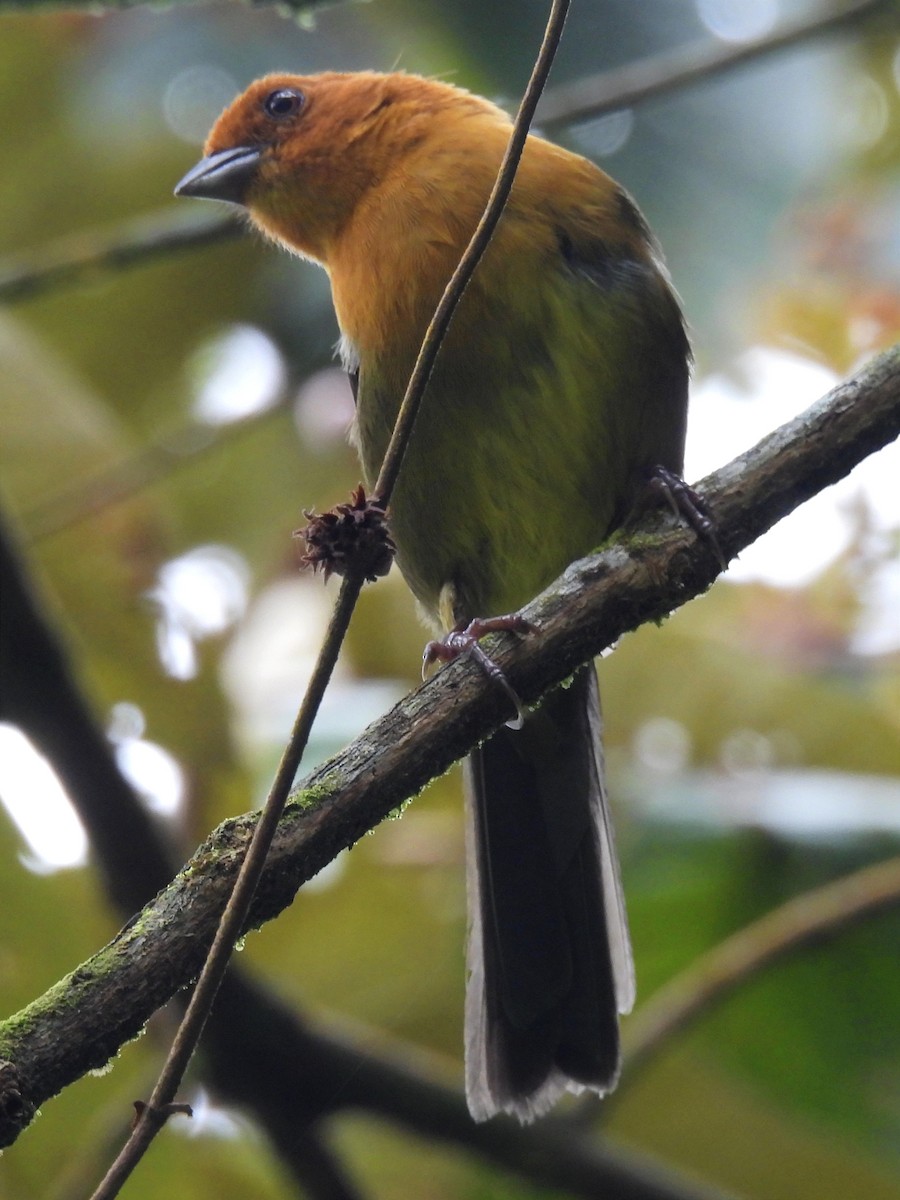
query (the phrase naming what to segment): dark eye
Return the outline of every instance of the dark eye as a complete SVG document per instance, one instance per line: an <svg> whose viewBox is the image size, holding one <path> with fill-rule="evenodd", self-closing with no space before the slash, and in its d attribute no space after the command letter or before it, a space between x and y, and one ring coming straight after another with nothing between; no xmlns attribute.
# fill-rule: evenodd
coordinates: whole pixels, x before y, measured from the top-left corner
<svg viewBox="0 0 900 1200"><path fill-rule="evenodd" d="M298 112L302 106L304 101L303 95L300 91L290 88L283 88L271 92L263 102L264 111L273 119L282 120L292 116Z"/></svg>

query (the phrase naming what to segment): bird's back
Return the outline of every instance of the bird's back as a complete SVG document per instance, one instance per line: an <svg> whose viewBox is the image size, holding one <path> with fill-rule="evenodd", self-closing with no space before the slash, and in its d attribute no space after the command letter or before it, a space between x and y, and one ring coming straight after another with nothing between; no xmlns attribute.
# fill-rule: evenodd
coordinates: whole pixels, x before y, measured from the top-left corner
<svg viewBox="0 0 900 1200"><path fill-rule="evenodd" d="M687 387L687 345L680 313L639 212L619 186L586 160L532 137L505 214L456 314L438 359L391 508L401 567L426 610L437 613L441 592L450 584L457 598L453 619L519 608L571 561L597 545L626 514L644 466L661 465L680 471ZM369 482L375 478L425 326L480 214L509 131L506 122L462 118L449 151L445 140L431 153L427 142L410 155L401 178L373 191L348 228L347 247L366 244L366 254L336 254L329 264L336 304L347 346L360 365L356 434ZM360 305L357 298L375 294L379 303Z"/></svg>

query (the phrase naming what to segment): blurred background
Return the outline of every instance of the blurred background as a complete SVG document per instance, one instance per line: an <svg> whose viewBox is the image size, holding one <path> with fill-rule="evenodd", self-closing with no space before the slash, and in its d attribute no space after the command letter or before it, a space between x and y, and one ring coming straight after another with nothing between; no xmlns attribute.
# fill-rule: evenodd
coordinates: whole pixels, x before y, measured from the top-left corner
<svg viewBox="0 0 900 1200"><path fill-rule="evenodd" d="M345 435L353 401L332 354L337 335L324 274L239 230L222 235L220 207L172 199L172 186L195 161L216 113L255 76L270 70L398 68L442 77L514 106L525 84L547 14L546 0L373 0L287 14L236 5L0 14L0 300L0 505L121 769L185 857L216 823L261 801L289 729L335 590L298 571L301 510L344 500L360 474ZM710 592L664 624L629 636L599 663L611 779L642 1001L707 948L789 898L900 850L900 451L887 448L751 548ZM900 331L900 21L884 4L878 16L598 119L553 123L553 137L596 160L633 192L660 238L692 328L697 361L686 475L694 481L812 402ZM900 916L878 916L767 971L623 1081L596 1124L612 1138L737 1195L769 1200L900 1197ZM460 777L454 772L318 876L283 917L246 941L239 963L307 1017L339 1021L368 1049L413 1042L449 1080L460 1080L465 914ZM126 916L110 904L80 823L46 758L19 727L0 724L0 1010L13 1013L110 938ZM0 1161L0 1197L63 1200L89 1193L119 1141L132 1098L146 1094L169 1030L162 1020L104 1075L71 1086ZM575 0L550 87L684 45L741 45L825 6L800 0ZM127 1188L128 1197L289 1197L301 1191L248 1114L218 1103L196 1072L185 1089L199 1109L194 1122L174 1122ZM310 748L316 761L339 748L416 682L424 634L398 573L366 590ZM358 1113L331 1122L328 1139L366 1197L493 1198L546 1195L484 1163ZM154 236L188 243L71 275L59 264Z"/></svg>

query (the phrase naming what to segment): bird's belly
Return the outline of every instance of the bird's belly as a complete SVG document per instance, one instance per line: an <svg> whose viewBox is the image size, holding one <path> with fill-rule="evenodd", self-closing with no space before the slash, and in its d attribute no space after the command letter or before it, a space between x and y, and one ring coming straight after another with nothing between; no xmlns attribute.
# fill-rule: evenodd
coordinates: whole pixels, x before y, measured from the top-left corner
<svg viewBox="0 0 900 1200"><path fill-rule="evenodd" d="M517 610L553 580L568 563L590 551L606 536L619 486L607 469L605 448L595 429L593 439L577 429L556 427L538 403L527 404L528 396L515 397L454 392L445 402L438 387L426 395L390 507L391 528L398 547L398 563L412 590L430 617L448 620L441 610L442 594L449 585L455 598L454 620ZM364 458L368 460L362 423L360 437ZM378 473L375 462L367 473Z"/></svg>
<svg viewBox="0 0 900 1200"><path fill-rule="evenodd" d="M516 610L544 588L572 561L598 546L629 507L640 464L667 460L655 455L656 432L646 437L646 413L656 412L669 393L640 314L627 304L613 302L592 284L560 274L540 276L520 289L518 318L509 278L504 277L503 303L491 304L469 292L443 344L424 398L391 504L391 521L402 571L426 612L438 619L442 594L449 585L457 599L456 620ZM404 347L402 352L362 357L356 437L369 483L376 477L415 350ZM667 423L660 419L658 438L664 443Z"/></svg>

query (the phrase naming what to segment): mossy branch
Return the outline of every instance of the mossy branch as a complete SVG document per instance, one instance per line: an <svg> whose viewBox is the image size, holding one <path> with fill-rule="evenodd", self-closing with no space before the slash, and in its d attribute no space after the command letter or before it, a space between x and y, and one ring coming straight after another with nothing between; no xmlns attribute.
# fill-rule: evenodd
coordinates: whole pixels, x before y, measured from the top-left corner
<svg viewBox="0 0 900 1200"><path fill-rule="evenodd" d="M0 1056L7 1064L0 1073L0 1146L12 1143L42 1103L91 1069L100 1067L141 1030L149 1016L196 975L211 940L256 816L249 814L224 822L203 844L179 875L103 949L0 1027ZM289 906L299 886L500 725L506 717L505 697L488 685L475 665L460 659L403 700L341 753L317 769L295 793L281 822L247 925L254 928ZM525 703L531 703L624 633L661 618L707 589L719 571L715 549L666 517L654 516L601 552L576 562L524 611L540 630L526 639L500 637L490 651ZM846 475L859 462L900 435L900 345L880 356L809 409L698 485L712 507L721 551L730 559L805 500Z"/></svg>

